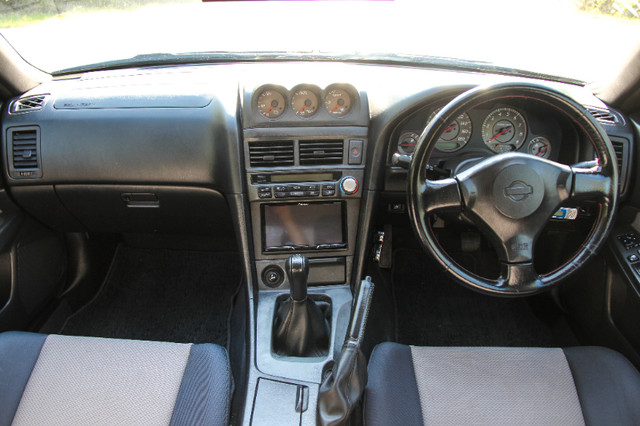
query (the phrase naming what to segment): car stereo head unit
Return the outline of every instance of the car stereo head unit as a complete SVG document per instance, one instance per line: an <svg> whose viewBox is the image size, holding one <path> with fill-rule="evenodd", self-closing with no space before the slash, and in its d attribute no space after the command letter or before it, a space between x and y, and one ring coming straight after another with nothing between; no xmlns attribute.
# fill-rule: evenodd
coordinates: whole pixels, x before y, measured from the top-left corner
<svg viewBox="0 0 640 426"><path fill-rule="evenodd" d="M263 248L264 252L304 250L333 250L346 248L345 211L344 202L338 201L334 202L325 202L266 204L262 205L263 239Z"/></svg>

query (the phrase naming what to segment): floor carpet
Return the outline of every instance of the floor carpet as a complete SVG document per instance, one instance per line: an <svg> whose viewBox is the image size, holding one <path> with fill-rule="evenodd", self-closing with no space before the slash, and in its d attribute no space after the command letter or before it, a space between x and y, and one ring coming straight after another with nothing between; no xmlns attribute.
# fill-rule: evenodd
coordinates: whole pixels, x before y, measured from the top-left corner
<svg viewBox="0 0 640 426"><path fill-rule="evenodd" d="M228 338L228 322L233 296L236 292L241 280L240 256L236 253L203 252L178 250L130 248L121 244L116 253L112 266L100 291L93 301L69 318L61 331L62 334L177 342L186 343L214 343L226 345Z"/></svg>

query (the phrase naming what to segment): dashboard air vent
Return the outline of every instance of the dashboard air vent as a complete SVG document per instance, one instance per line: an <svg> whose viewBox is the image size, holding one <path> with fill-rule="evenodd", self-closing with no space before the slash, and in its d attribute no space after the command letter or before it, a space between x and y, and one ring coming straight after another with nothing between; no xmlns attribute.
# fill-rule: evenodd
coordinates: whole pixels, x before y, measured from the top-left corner
<svg viewBox="0 0 640 426"><path fill-rule="evenodd" d="M16 113L36 111L42 109L45 102L45 95L39 95L37 96L32 96L19 99L13 102L11 109L11 113Z"/></svg>
<svg viewBox="0 0 640 426"><path fill-rule="evenodd" d="M623 169L624 165L624 145L622 142L618 141L613 141L612 139L612 144L616 155L618 168L619 173L621 173Z"/></svg>
<svg viewBox="0 0 640 426"><path fill-rule="evenodd" d="M620 120L617 115L608 110L609 109L591 107L587 107L587 109L591 114L594 118L602 124L607 125L614 126L619 124Z"/></svg>
<svg viewBox="0 0 640 426"><path fill-rule="evenodd" d="M250 167L256 167L290 166L294 164L294 150L293 141L269 141L267 142L249 142L249 149Z"/></svg>
<svg viewBox="0 0 640 426"><path fill-rule="evenodd" d="M611 141L615 152L619 174L619 180L620 194L625 195L628 186L627 184L630 158L629 151L630 145L628 139L614 136L610 136Z"/></svg>
<svg viewBox="0 0 640 426"><path fill-rule="evenodd" d="M39 127L24 127L22 128L11 128L8 133L9 141L9 156L10 160L9 169L11 177L16 178L36 178L42 176L39 154L40 140Z"/></svg>
<svg viewBox="0 0 640 426"><path fill-rule="evenodd" d="M299 149L300 165L321 165L342 164L343 160L343 154L344 140L301 140L299 143Z"/></svg>

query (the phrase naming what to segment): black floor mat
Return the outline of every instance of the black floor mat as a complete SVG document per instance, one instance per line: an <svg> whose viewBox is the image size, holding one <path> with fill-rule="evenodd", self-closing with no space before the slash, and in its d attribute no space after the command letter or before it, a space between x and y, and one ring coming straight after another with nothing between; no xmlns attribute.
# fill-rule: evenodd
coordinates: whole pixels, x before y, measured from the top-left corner
<svg viewBox="0 0 640 426"><path fill-rule="evenodd" d="M215 343L223 345L227 344L228 322L233 296L240 284L241 275L240 256L236 253L181 251L161 249L138 249L120 245L105 282L96 298L69 319L61 331L62 334L190 343Z"/></svg>
<svg viewBox="0 0 640 426"><path fill-rule="evenodd" d="M405 249L396 251L394 258L393 277L397 307L397 338L400 343L424 346L535 346L546 347L558 345L549 326L538 319L524 299L506 299L480 294L470 290L453 281L444 270L422 251Z"/></svg>

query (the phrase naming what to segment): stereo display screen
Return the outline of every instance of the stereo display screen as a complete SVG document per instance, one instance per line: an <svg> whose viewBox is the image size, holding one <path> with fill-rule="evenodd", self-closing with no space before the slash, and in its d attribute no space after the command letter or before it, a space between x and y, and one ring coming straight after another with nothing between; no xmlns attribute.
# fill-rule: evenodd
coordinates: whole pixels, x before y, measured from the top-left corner
<svg viewBox="0 0 640 426"><path fill-rule="evenodd" d="M270 205L263 205L263 238L265 251L286 251L298 249L336 249L346 247L344 233L343 202L332 202L330 203L305 203Z"/></svg>

